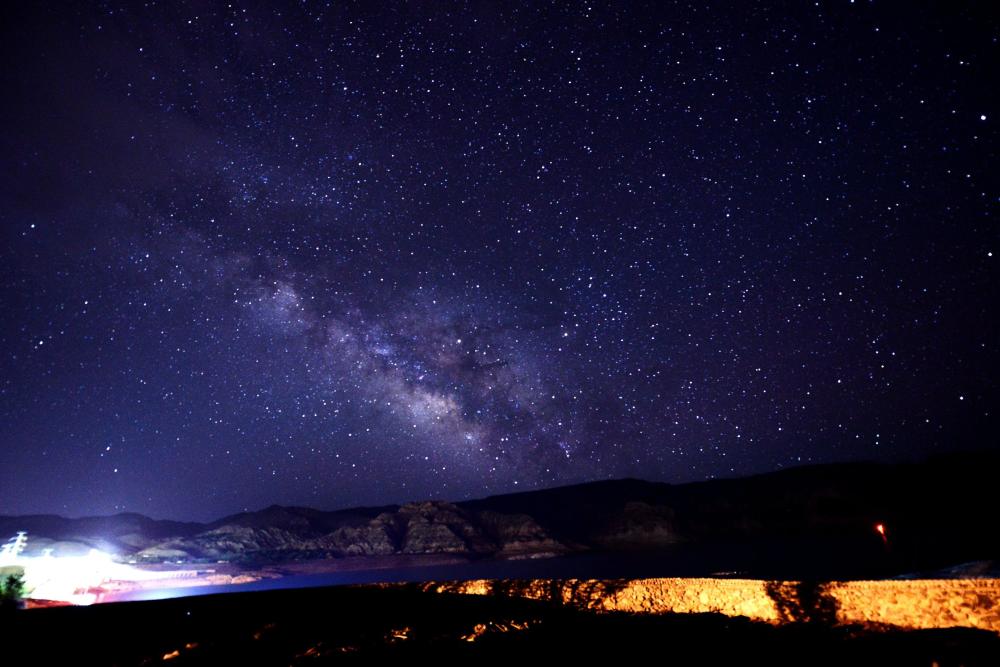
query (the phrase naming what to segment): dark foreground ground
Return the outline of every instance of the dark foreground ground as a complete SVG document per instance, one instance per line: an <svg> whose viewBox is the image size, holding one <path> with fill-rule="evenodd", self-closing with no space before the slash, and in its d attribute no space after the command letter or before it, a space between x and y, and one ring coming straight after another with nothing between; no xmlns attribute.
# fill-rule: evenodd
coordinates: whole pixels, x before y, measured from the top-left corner
<svg viewBox="0 0 1000 667"><path fill-rule="evenodd" d="M777 627L713 614L648 616L594 613L528 600L425 593L413 588L339 587L270 591L78 607L23 610L2 616L0 662L13 665L19 656L21 664L170 665L299 665L409 661L418 658L444 663L529 659L580 660L583 665L606 659L653 658L662 664L863 665L1000 665L1000 636L973 629L883 631L802 624Z"/></svg>

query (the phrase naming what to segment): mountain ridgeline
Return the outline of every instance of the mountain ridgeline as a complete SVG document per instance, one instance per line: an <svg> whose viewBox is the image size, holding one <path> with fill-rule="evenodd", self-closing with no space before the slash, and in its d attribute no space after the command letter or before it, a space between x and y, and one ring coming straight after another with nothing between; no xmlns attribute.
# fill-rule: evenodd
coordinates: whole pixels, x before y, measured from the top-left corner
<svg viewBox="0 0 1000 667"><path fill-rule="evenodd" d="M467 560L536 558L582 554L664 554L665 558L681 556L744 574L769 575L799 560L825 560L867 575L944 567L968 561L996 559L1000 552L992 488L1000 467L997 452L952 455L918 464L891 465L862 463L810 466L750 477L675 485L628 479L598 482L459 502L427 501L388 506L331 511L279 506L229 516L208 524L153 520L136 514L70 519L50 515L0 516L0 534L28 530L30 552L51 547L56 555L79 553L96 548L141 562L225 560L259 564L319 558L443 555ZM884 537L874 527L884 525Z"/></svg>

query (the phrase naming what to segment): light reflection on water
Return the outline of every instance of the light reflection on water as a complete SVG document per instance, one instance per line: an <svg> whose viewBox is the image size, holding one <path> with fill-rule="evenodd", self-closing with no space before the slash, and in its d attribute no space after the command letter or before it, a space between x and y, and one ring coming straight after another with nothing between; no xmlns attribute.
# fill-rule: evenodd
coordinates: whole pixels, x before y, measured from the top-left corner
<svg viewBox="0 0 1000 667"><path fill-rule="evenodd" d="M355 584L487 579L630 579L660 577L732 576L756 578L770 578L779 575L789 578L853 578L886 576L884 554L839 543L833 549L829 543L776 541L771 543L688 546L661 553L589 554L525 560L489 560L467 563L340 571L269 578L250 583L177 587L128 591L106 596L103 601L151 600L199 595Z"/></svg>

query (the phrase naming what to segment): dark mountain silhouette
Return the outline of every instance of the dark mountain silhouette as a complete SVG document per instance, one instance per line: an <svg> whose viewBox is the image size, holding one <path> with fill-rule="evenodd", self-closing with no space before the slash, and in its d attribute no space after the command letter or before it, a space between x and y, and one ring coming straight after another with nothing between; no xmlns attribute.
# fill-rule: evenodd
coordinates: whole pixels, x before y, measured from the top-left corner
<svg viewBox="0 0 1000 667"><path fill-rule="evenodd" d="M755 575L786 574L795 563L815 564L825 572L872 575L945 568L962 563L996 559L1000 552L1000 536L991 527L996 523L992 487L1000 467L996 451L944 456L919 464L852 463L809 466L745 478L672 485L631 479L606 481L457 502L432 501L334 511L274 505L263 510L232 515L207 524L154 520L137 514L71 519L48 515L0 517L0 535L27 529L32 549L52 548L58 553L97 547L136 560L231 560L269 562L343 556L448 555L469 559L542 557L587 553L688 555L688 560L704 558L705 565ZM884 525L885 540L874 527Z"/></svg>

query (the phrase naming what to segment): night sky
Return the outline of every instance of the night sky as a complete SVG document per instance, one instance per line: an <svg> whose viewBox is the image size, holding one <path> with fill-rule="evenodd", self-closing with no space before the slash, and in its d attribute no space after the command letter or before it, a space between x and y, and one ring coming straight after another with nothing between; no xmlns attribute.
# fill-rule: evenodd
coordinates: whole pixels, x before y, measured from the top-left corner
<svg viewBox="0 0 1000 667"><path fill-rule="evenodd" d="M751 7L757 3L243 3L18 3L3 10L0 114L0 514L50 512L73 516L131 511L158 517L202 520L277 503L332 508L430 498L457 499L625 476L672 482L739 476L818 462L915 460L962 449L997 446L998 290L997 70L1000 25L982 4L841 1Z"/></svg>

